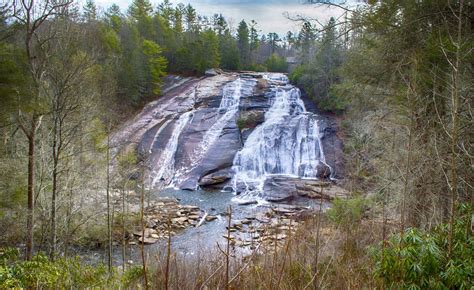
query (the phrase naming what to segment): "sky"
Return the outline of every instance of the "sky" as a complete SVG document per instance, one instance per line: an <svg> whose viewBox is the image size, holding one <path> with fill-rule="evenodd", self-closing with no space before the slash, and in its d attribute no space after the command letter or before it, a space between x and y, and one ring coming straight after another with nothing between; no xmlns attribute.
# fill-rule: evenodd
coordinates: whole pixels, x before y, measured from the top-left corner
<svg viewBox="0 0 474 290"><path fill-rule="evenodd" d="M187 5L188 3L192 5L200 15L211 16L216 13L222 13L233 28L236 28L239 22L243 19L248 22L254 19L258 24L257 26L261 33L278 32L282 37L287 31L298 32L301 24L290 20L284 15L288 14L293 17L298 16L302 16L314 18L323 23L327 22L331 16L336 18L342 14L343 10L333 7L302 4L302 0L202 0L170 0L175 4L182 3ZM114 3L120 6L123 11L126 11L132 0L95 0L97 5L103 8L107 8ZM150 0L153 6L156 6L162 1L158 0ZM343 2L343 0L332 0L335 2ZM349 2L358 0L347 0Z"/></svg>

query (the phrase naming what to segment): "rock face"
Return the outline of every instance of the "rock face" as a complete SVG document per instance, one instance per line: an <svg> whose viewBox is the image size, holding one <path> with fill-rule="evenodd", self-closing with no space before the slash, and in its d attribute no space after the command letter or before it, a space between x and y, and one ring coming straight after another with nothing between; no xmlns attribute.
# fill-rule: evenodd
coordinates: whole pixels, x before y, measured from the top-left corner
<svg viewBox="0 0 474 290"><path fill-rule="evenodd" d="M278 202L286 201L299 196L303 196L311 198L320 198L328 200L332 200L335 198L343 198L348 196L348 192L344 189L334 184L330 181L320 180L311 180L285 176L272 176L271 178L267 178L264 185L265 199L269 201Z"/></svg>
<svg viewBox="0 0 474 290"><path fill-rule="evenodd" d="M112 138L113 145L124 150L135 149L140 160L147 160L150 170L147 177L154 188L173 186L188 190L194 190L199 187L212 188L221 188L236 185L233 181L240 166L236 159L248 142L255 142L258 134L275 134L269 139L264 135L261 143L281 152L274 156L282 162L287 158L294 158L295 169L286 169L283 165L275 165L269 173L284 173L289 170L297 176L325 179L331 176L333 168L338 168L335 164L334 158L326 156L326 162L321 162L323 153L336 156L333 149L327 147L339 141L329 125L319 126L319 116L306 111L301 100L297 89L287 84L287 78L280 74L265 74L250 72L243 72L239 74L226 73L216 70L208 70L204 79L171 77L163 90L165 94L157 100L147 105L140 114L128 122ZM298 195L298 188L293 179L276 177L265 180L263 187L267 200L280 201ZM285 119L272 124L281 112ZM265 156L260 156L265 163Z"/></svg>

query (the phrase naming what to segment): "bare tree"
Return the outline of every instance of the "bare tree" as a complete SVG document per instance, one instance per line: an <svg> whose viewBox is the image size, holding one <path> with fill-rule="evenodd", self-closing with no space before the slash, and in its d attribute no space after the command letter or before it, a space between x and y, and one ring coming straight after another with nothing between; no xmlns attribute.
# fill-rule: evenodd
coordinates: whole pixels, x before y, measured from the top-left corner
<svg viewBox="0 0 474 290"><path fill-rule="evenodd" d="M27 192L28 198L27 229L26 252L26 259L31 259L33 251L34 206L35 176L35 144L37 131L41 124L44 113L39 107L42 97L40 85L44 77L44 70L47 59L45 56L44 51L48 49L49 37L43 38L39 33L40 30L48 20L56 16L63 14L65 8L73 2L69 0L46 1L24 0L14 0L12 5L13 9L13 17L21 26L24 39L24 46L29 74L31 82L27 96L23 96L31 106L30 108L18 107L18 125L28 141L28 188Z"/></svg>

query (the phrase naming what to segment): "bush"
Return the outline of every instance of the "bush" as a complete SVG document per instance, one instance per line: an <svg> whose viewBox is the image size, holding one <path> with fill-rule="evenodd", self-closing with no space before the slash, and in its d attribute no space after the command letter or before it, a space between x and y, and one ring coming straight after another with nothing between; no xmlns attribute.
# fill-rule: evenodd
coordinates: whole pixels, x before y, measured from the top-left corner
<svg viewBox="0 0 474 290"><path fill-rule="evenodd" d="M358 198L346 199L335 199L331 207L328 211L328 218L334 223L338 226L345 228L351 228L361 220L364 212L366 208L367 200L359 197Z"/></svg>
<svg viewBox="0 0 474 290"><path fill-rule="evenodd" d="M40 253L34 256L31 261L24 261L19 259L20 255L18 249L12 248L0 249L0 289L23 288L70 289L101 288L110 288L119 289L125 287L129 287L134 288L132 283L139 282L143 272L141 267L132 267L120 277L113 268L112 274L108 272L106 267L102 264L94 266L85 264L78 258L62 258L55 261L51 261L44 255Z"/></svg>
<svg viewBox="0 0 474 290"><path fill-rule="evenodd" d="M108 278L108 274L104 266L100 265L95 267L82 264L78 258L70 259L60 259L56 261L50 261L44 254L38 254L33 257L31 261L22 261L18 259L19 253L17 249L8 248L0 250L0 288L74 288L96 287L106 285Z"/></svg>
<svg viewBox="0 0 474 290"><path fill-rule="evenodd" d="M474 284L474 240L470 234L466 234L467 223L472 215L472 210L464 204L459 211L461 216L456 220L453 239L453 252L450 258L448 254L448 242L449 226L445 223L431 232L427 232L414 228L407 229L403 235L397 234L393 235L385 246L380 245L372 251L375 265L374 277L384 281L387 288L398 289L404 288L415 289L470 289Z"/></svg>

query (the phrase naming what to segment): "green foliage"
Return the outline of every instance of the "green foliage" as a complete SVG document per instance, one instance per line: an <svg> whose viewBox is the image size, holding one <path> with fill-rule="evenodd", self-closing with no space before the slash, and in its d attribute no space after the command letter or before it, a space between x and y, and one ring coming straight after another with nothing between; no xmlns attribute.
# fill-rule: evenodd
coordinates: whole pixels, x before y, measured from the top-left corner
<svg viewBox="0 0 474 290"><path fill-rule="evenodd" d="M153 87L152 92L158 95L160 92L160 87L162 82L161 79L166 75L166 71L167 61L161 54L162 53L161 49L158 44L152 41L144 40L143 43L143 52L148 59L148 66L151 79Z"/></svg>
<svg viewBox="0 0 474 290"><path fill-rule="evenodd" d="M134 283L139 282L139 280L143 277L144 271L143 272L143 267L139 266L134 266L130 268L122 275L121 283L122 282L123 287L127 288L133 286Z"/></svg>
<svg viewBox="0 0 474 290"><path fill-rule="evenodd" d="M268 71L273 72L287 72L288 68L288 64L284 58L279 56L278 54L274 53L266 60L265 64L267 68Z"/></svg>
<svg viewBox="0 0 474 290"><path fill-rule="evenodd" d="M385 246L381 245L373 250L373 257L375 265L374 274L376 278L384 281L389 288L400 289L468 289L474 285L474 240L470 234L466 235L466 227L470 225L470 218L473 212L471 207L462 204L459 217L456 221L454 232L454 246L452 256L448 257L448 244L449 226L445 224L439 226L431 232L427 232L414 228L407 229L402 236L394 234Z"/></svg>
<svg viewBox="0 0 474 290"><path fill-rule="evenodd" d="M241 64L240 60L239 49L235 41L229 31L227 30L224 34L220 39L221 63L221 68L232 70L236 70L240 69Z"/></svg>
<svg viewBox="0 0 474 290"><path fill-rule="evenodd" d="M258 125L259 121L259 116L254 114L247 114L249 115L239 117L236 122L238 127L241 131L246 128L254 128Z"/></svg>
<svg viewBox="0 0 474 290"><path fill-rule="evenodd" d="M247 67L249 63L250 59L250 40L249 29L247 24L243 19L239 24L237 31L237 42L240 54L240 60L243 67Z"/></svg>
<svg viewBox="0 0 474 290"><path fill-rule="evenodd" d="M341 82L340 74L339 70L342 64L342 48L336 36L335 23L335 19L331 18L329 22L325 25L323 32L322 39L316 42L316 38L314 30L310 23L305 23L300 33L297 46L299 47L301 52L299 57L302 64L295 69L290 77L293 83L303 88L310 97L318 104L319 108L325 111L337 112L338 113L346 109L347 105L345 99L341 97L338 90L333 88Z"/></svg>
<svg viewBox="0 0 474 290"><path fill-rule="evenodd" d="M0 249L0 288L75 288L102 287L108 285L109 278L107 270L103 265L95 266L84 265L78 258L70 259L58 259L57 261L51 262L47 257L42 254L38 254L33 257L31 261L25 261L19 260L19 253L17 249L8 248L4 249Z"/></svg>
<svg viewBox="0 0 474 290"><path fill-rule="evenodd" d="M364 212L367 207L368 200L360 197L348 199L341 199L337 198L333 201L332 206L328 211L327 214L330 220L338 226L345 228L349 228L357 224L362 218Z"/></svg>

